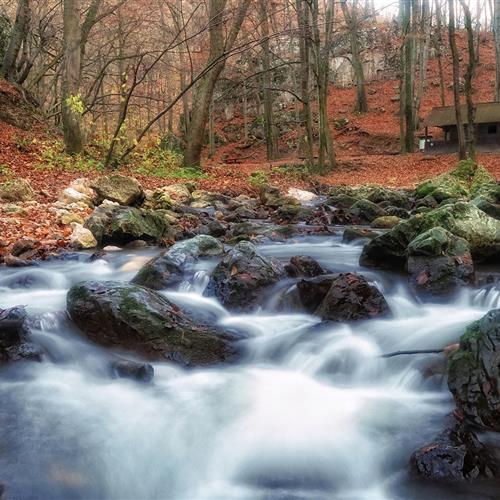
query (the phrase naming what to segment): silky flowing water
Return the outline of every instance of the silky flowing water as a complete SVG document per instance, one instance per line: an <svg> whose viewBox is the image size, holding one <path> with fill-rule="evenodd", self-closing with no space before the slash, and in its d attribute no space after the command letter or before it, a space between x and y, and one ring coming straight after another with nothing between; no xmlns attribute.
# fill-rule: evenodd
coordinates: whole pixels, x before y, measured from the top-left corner
<svg viewBox="0 0 500 500"><path fill-rule="evenodd" d="M155 376L151 385L109 377L109 361L119 354L93 345L71 327L64 315L66 292L73 283L83 280L128 280L155 251L114 253L93 262L70 260L46 262L35 268L1 270L0 276L0 308L23 304L36 320L32 338L49 353L44 363L22 363L3 367L0 372L0 481L7 483L9 499L137 499L320 499L497 498L498 489L482 485L471 488L430 486L412 479L407 463L413 450L428 443L445 425L454 406L442 376L431 369L442 359L437 354L381 358L380 354L400 350L441 348L458 340L466 325L500 304L500 290L494 286L465 290L451 301L432 304L422 303L412 295L403 276L359 268L360 246L342 244L337 236L299 239L282 244L259 245L261 253L287 261L293 255L311 255L329 270L361 272L382 290L392 310L389 317L354 323L321 325L319 319L311 315L276 312L277 294L293 284L285 281L263 297L262 309L252 314L233 314L202 294L215 260L200 261L177 291L165 291L165 296L202 320L241 331L248 335L246 358L237 365L187 371L168 363L154 363Z"/></svg>

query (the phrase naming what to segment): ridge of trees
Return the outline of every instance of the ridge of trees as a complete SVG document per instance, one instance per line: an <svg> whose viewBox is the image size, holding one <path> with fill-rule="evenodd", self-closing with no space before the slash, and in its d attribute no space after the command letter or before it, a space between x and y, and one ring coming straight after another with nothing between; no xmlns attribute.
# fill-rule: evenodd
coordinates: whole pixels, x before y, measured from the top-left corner
<svg viewBox="0 0 500 500"><path fill-rule="evenodd" d="M285 95L296 102L296 124L302 131L298 147L310 171L324 173L337 165L327 104L333 57L337 57L341 46L352 67L356 92L353 108L360 113L368 112L364 58L369 32L382 23L390 27L389 18L382 19L370 0L323 0L153 0L0 0L0 76L21 86L35 96L49 120L62 128L67 153L82 154L90 137L102 136L106 143L105 166L117 166L130 155L141 141L151 133L168 139L169 145L183 149L185 166L200 167L208 128L211 150L214 144L213 119L229 93L239 93L247 133L247 110L250 96L261 118L268 160L279 157L276 118ZM494 33L496 56L495 99L500 100L500 0L470 4L470 0L399 0L397 16L392 20L399 41L400 143L402 152L414 152L416 131L420 128L420 106L425 87L429 55L432 50L439 67L441 105L446 104L442 57L448 43L452 61L454 101L458 131L460 158L475 156L473 127L475 115L473 92L475 71L479 62L479 41L482 31L489 29ZM464 28L467 36L467 65L462 69L456 41L457 28ZM235 81L227 80L229 60L231 74L237 73L239 66L252 70ZM464 123L460 106L465 95L467 115Z"/></svg>

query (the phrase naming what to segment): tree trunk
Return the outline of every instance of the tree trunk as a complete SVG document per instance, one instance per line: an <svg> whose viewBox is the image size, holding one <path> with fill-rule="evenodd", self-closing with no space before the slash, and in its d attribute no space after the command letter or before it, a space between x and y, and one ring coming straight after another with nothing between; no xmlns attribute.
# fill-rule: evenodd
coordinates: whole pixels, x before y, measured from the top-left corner
<svg viewBox="0 0 500 500"><path fill-rule="evenodd" d="M500 102L500 0L494 0L494 5L493 28L495 45L496 69L495 76L496 74L495 83L495 100Z"/></svg>
<svg viewBox="0 0 500 500"><path fill-rule="evenodd" d="M402 76L403 80L402 87L404 87L402 94L400 96L400 102L401 112L404 118L404 145L403 152L413 152L414 148L414 46L414 29L415 25L414 18L414 9L411 8L416 0L402 0L401 5L402 11L401 15L404 41L402 55Z"/></svg>
<svg viewBox="0 0 500 500"><path fill-rule="evenodd" d="M23 42L26 38L29 28L31 11L30 10L29 0L19 0L16 16L14 24L7 48L5 53L0 71L0 75L6 79L12 81L16 81L16 76L17 58Z"/></svg>
<svg viewBox="0 0 500 500"><path fill-rule="evenodd" d="M365 85L364 71L360 53L359 40L359 28L357 18L357 0L353 0L353 5L351 11L349 11L346 0L341 0L340 3L348 31L352 55L351 63L353 68L356 87L356 102L355 111L362 113L368 112L368 104Z"/></svg>
<svg viewBox="0 0 500 500"><path fill-rule="evenodd" d="M209 116L209 110L216 84L225 65L225 55L232 50L250 2L241 0L239 4L228 36L224 40L224 27L223 18L227 0L209 0L209 18L210 52L208 63L212 67L200 81L195 90L193 100L189 124L185 142L184 165L190 167L199 167L201 162L201 156L206 128Z"/></svg>
<svg viewBox="0 0 500 500"><path fill-rule="evenodd" d="M437 54L438 69L439 73L440 93L440 98L441 106L445 106L445 87L444 74L442 60L443 43L442 32L442 19L441 0L436 0L436 28L437 34L436 38L435 47Z"/></svg>
<svg viewBox="0 0 500 500"><path fill-rule="evenodd" d="M310 46L311 34L309 9L304 1L300 0L296 0L296 7L300 37L299 41L300 61L300 73L301 85L300 92L302 104L301 119L305 132L302 140L299 144L299 149L302 150L306 160L306 165L309 170L314 169L313 140L312 115L310 101Z"/></svg>
<svg viewBox="0 0 500 500"><path fill-rule="evenodd" d="M460 105L460 90L459 86L460 82L459 75L459 59L458 50L455 37L455 19L454 0L448 0L449 12L449 19L448 28L450 48L452 57L453 83L453 88L455 113L457 128L459 152L458 153L461 160L466 158L465 136Z"/></svg>
<svg viewBox="0 0 500 500"><path fill-rule="evenodd" d="M420 111L420 107L427 74L428 57L430 38L431 24L432 18L429 7L429 0L422 0L421 32L424 38L423 43L421 40L419 59L419 78L415 100L415 124L418 129L418 124Z"/></svg>
<svg viewBox="0 0 500 500"><path fill-rule="evenodd" d="M277 148L277 143L276 132L274 124L273 109L273 96L271 88L270 55L269 32L270 34L267 6L267 0L259 0L259 6L261 27L262 39L262 52L261 56L262 60L262 79L263 95L264 113L263 117L267 151L267 160L273 160L276 158Z"/></svg>
<svg viewBox="0 0 500 500"><path fill-rule="evenodd" d="M321 36L319 28L319 0L311 1L312 9L313 40L315 61L315 71L318 95L318 120L319 136L318 159L318 173L324 174L327 168L332 169L335 165L335 158L328 118L328 98L329 76L329 64L332 41L333 25L333 0L328 0L326 7L324 24L325 28L324 39L324 47L321 46Z"/></svg>
<svg viewBox="0 0 500 500"><path fill-rule="evenodd" d="M465 75L465 90L467 109L467 131L466 139L469 158L475 161L476 157L475 124L475 106L472 98L473 86L473 80L477 61L475 52L474 41L474 31L472 26L472 22L470 10L468 6L464 0L459 0L464 12L464 20L467 33L468 47L468 63Z"/></svg>
<svg viewBox="0 0 500 500"><path fill-rule="evenodd" d="M62 118L64 138L66 150L69 154L77 154L83 152L82 110L83 112L80 92L81 58L80 4L79 0L64 0L63 34L64 44L63 78L62 85Z"/></svg>

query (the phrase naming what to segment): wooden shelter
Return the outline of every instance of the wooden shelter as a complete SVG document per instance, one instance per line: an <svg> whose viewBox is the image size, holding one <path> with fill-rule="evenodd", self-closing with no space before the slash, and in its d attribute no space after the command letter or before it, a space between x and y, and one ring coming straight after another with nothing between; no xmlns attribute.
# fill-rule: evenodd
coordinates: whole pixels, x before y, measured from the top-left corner
<svg viewBox="0 0 500 500"><path fill-rule="evenodd" d="M437 107L433 109L424 121L426 141L425 148L426 151L449 152L458 150L458 135L455 111L455 106L448 106L444 107ZM500 102L476 103L475 122L475 128L476 146L483 151L496 151L500 150ZM442 129L444 134L444 141L433 141L428 132L428 127L437 127ZM465 105L461 105L462 121L467 128L467 109Z"/></svg>

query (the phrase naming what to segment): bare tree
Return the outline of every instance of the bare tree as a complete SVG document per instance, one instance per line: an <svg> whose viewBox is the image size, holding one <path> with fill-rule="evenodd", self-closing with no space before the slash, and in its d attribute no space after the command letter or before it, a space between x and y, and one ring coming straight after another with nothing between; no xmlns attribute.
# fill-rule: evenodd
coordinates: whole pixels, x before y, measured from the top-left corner
<svg viewBox="0 0 500 500"><path fill-rule="evenodd" d="M224 36L225 19L227 0L209 0L209 20L210 52L208 62L210 69L197 84L194 94L189 123L185 140L185 150L184 159L185 165L191 167L200 165L205 132L209 117L209 111L216 84L225 65L226 59L223 55L232 50L250 3L248 0L240 0L235 12L232 24L227 37Z"/></svg>

